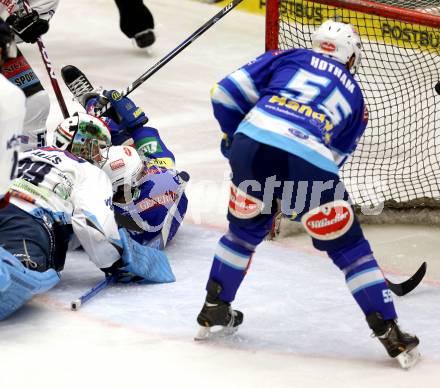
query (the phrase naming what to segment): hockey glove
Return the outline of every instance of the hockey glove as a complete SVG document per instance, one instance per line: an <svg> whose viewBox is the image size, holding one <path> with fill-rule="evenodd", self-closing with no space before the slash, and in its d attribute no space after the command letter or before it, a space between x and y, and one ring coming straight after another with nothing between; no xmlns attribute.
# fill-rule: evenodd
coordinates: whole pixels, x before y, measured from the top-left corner
<svg viewBox="0 0 440 388"><path fill-rule="evenodd" d="M37 11L33 10L29 13L27 13L23 10L12 13L6 20L6 21L17 36L19 36L24 42L29 43L35 43L39 37L47 32L49 28L49 22L46 20L40 18Z"/></svg>
<svg viewBox="0 0 440 388"><path fill-rule="evenodd" d="M229 137L226 133L223 133L223 137L221 141L221 146L220 144L222 154L228 159L229 159L230 155L230 151L233 139Z"/></svg>
<svg viewBox="0 0 440 388"><path fill-rule="evenodd" d="M118 91L114 90L108 91L103 91L103 95L107 98L117 115L117 123L123 128L127 128L128 130L132 130L142 126L148 122L148 118L140 107L136 106L132 100L126 97L123 97Z"/></svg>

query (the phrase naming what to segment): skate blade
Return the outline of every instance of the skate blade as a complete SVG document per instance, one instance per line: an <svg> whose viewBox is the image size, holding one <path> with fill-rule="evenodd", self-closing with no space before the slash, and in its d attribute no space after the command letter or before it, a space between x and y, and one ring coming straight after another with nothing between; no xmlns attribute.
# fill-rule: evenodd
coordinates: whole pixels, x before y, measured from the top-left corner
<svg viewBox="0 0 440 388"><path fill-rule="evenodd" d="M218 338L226 337L231 335L235 333L238 329L238 327L229 327L225 326L209 327L199 326L199 330L194 338L195 341L200 341L213 339Z"/></svg>
<svg viewBox="0 0 440 388"><path fill-rule="evenodd" d="M418 362L421 357L420 353L417 347L414 348L408 351L403 352L396 357L400 365L403 369L407 370L411 368Z"/></svg>

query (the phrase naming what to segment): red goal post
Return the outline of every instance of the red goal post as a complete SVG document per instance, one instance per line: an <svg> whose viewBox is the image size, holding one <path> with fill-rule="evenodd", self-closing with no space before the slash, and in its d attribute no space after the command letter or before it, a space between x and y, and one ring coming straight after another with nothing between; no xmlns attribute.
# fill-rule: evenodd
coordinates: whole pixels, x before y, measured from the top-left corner
<svg viewBox="0 0 440 388"><path fill-rule="evenodd" d="M331 19L353 24L361 36L363 47L363 57L356 77L363 91L370 114L369 125L354 155L346 164L341 174L356 204L367 207L375 207L381 204L393 207L440 207L440 97L435 91L435 86L440 79L440 3L435 0L381 0L375 1L353 0L266 0L266 50L302 47L311 48L310 35L324 20Z"/></svg>

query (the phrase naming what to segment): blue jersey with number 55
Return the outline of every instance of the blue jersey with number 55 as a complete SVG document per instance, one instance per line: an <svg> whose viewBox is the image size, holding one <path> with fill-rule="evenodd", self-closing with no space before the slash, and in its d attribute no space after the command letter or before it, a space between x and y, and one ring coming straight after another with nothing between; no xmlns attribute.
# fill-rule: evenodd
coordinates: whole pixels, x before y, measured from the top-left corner
<svg viewBox="0 0 440 388"><path fill-rule="evenodd" d="M336 173L348 156L354 151L367 123L368 115L360 87L344 65L330 58L306 49L293 49L284 51L269 51L231 74L215 85L212 91L212 100L215 118L219 121L222 131L230 137L235 133L242 133L260 142L279 148L296 155L325 170Z"/></svg>

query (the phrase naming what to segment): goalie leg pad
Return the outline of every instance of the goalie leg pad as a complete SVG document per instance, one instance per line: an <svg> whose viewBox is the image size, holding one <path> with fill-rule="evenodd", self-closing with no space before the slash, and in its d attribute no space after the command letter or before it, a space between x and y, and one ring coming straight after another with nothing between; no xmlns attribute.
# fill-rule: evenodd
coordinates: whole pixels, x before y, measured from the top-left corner
<svg viewBox="0 0 440 388"><path fill-rule="evenodd" d="M120 236L123 246L122 260L124 264L123 270L134 274L145 279L145 281L157 283L168 283L173 282L176 280L169 263L168 258L164 252L138 243L130 237L125 229L119 229Z"/></svg>
<svg viewBox="0 0 440 388"><path fill-rule="evenodd" d="M56 285L60 280L57 272L52 269L42 272L30 270L24 267L18 259L4 249L0 248L0 320L5 319L21 307L31 299L33 295L44 293ZM2 283L2 278L7 280Z"/></svg>

